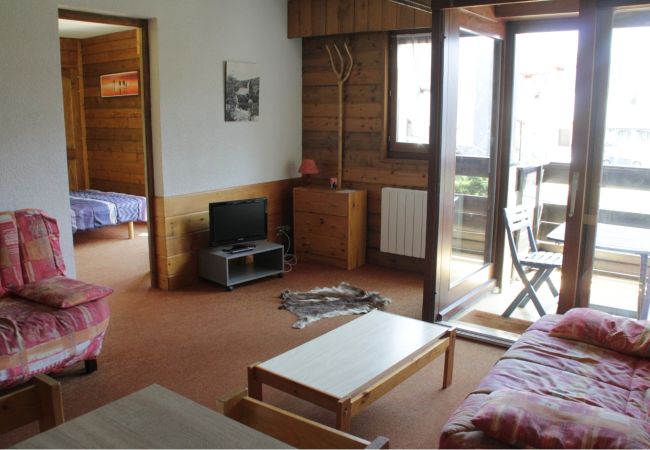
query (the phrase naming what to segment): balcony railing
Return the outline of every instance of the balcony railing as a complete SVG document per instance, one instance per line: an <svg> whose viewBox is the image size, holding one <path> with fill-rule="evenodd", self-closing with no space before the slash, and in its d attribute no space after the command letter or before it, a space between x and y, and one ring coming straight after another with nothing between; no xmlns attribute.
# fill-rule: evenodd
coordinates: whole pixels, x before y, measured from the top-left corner
<svg viewBox="0 0 650 450"><path fill-rule="evenodd" d="M650 191L650 168L604 166L601 187L615 198L614 204L609 204L601 195L601 207L598 218L599 222L640 228L650 228L650 202L635 199ZM555 251L562 251L562 246L546 239L547 234L565 221L569 174L569 164L553 162L544 166L540 205L541 217L537 238L542 248ZM486 216L488 212L487 196L457 193L456 208L457 212L454 223L454 248L458 251L470 254L482 254L485 247L485 236ZM640 260L639 256L606 251L597 250L594 270L600 273L628 278L638 278ZM488 173L488 158L476 157L457 157L456 174L487 179Z"/></svg>

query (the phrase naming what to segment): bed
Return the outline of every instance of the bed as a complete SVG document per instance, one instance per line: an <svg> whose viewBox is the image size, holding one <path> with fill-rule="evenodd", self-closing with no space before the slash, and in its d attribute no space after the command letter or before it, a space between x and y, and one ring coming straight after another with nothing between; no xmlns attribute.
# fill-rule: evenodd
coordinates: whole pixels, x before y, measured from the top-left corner
<svg viewBox="0 0 650 450"><path fill-rule="evenodd" d="M134 236L133 222L147 222L147 206L145 197L127 194L94 190L70 191L71 214L73 233L107 226L125 223L129 223L129 236L132 240Z"/></svg>

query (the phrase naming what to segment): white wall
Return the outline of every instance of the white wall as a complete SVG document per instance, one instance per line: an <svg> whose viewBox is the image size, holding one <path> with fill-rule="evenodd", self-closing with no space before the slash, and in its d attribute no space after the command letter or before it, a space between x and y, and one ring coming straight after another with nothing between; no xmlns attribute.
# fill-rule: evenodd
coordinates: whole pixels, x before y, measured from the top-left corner
<svg viewBox="0 0 650 450"><path fill-rule="evenodd" d="M72 262L72 243L67 202L67 181L57 26L57 8L150 19L150 42L153 136L156 196L170 196L295 177L301 154L301 42L287 39L287 1L281 0L69 0L62 5L52 0L1 0L0 5L0 128L0 210L32 206L45 208L59 219L66 261ZM226 60L257 62L261 74L259 122L224 123L224 64Z"/></svg>
<svg viewBox="0 0 650 450"><path fill-rule="evenodd" d="M0 210L12 210L30 207L40 208L57 218L62 233L61 242L69 274L75 275L72 247L66 156L66 150L61 87L61 76L56 7L40 7L41 3L37 0L4 1L0 2Z"/></svg>

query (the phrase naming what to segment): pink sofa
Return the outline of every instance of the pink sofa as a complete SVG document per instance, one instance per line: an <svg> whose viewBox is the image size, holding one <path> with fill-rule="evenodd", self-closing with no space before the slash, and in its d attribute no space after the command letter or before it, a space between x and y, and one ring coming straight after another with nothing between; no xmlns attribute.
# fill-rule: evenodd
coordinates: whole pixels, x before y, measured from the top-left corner
<svg viewBox="0 0 650 450"><path fill-rule="evenodd" d="M502 448L511 446L552 447L559 448L574 445L578 447L598 448L602 446L613 448L629 446L647 448L650 428L650 361L648 351L650 340L650 325L637 321L620 319L592 310L575 310L569 312L560 323L562 316L548 314L531 326L495 365L489 373L453 414L443 428L440 441L440 448ZM569 321L569 313L578 318L575 322ZM554 337L563 333L570 336Z"/></svg>
<svg viewBox="0 0 650 450"><path fill-rule="evenodd" d="M104 297L112 292L109 288L88 284L65 277L65 267L59 243L59 231L55 220L39 210L27 209L13 212L0 212L0 390L24 382L37 374L55 372L82 361L86 361L86 371L90 372L96 369L96 359L100 352L109 320L108 306Z"/></svg>

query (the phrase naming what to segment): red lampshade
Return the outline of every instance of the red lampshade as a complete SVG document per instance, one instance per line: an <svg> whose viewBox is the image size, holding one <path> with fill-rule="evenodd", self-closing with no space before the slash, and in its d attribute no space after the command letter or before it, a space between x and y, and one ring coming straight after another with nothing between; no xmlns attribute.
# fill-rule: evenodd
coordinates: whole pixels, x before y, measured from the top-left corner
<svg viewBox="0 0 650 450"><path fill-rule="evenodd" d="M317 174L319 171L314 160L312 159L304 159L301 164L298 171L302 174L305 175Z"/></svg>

